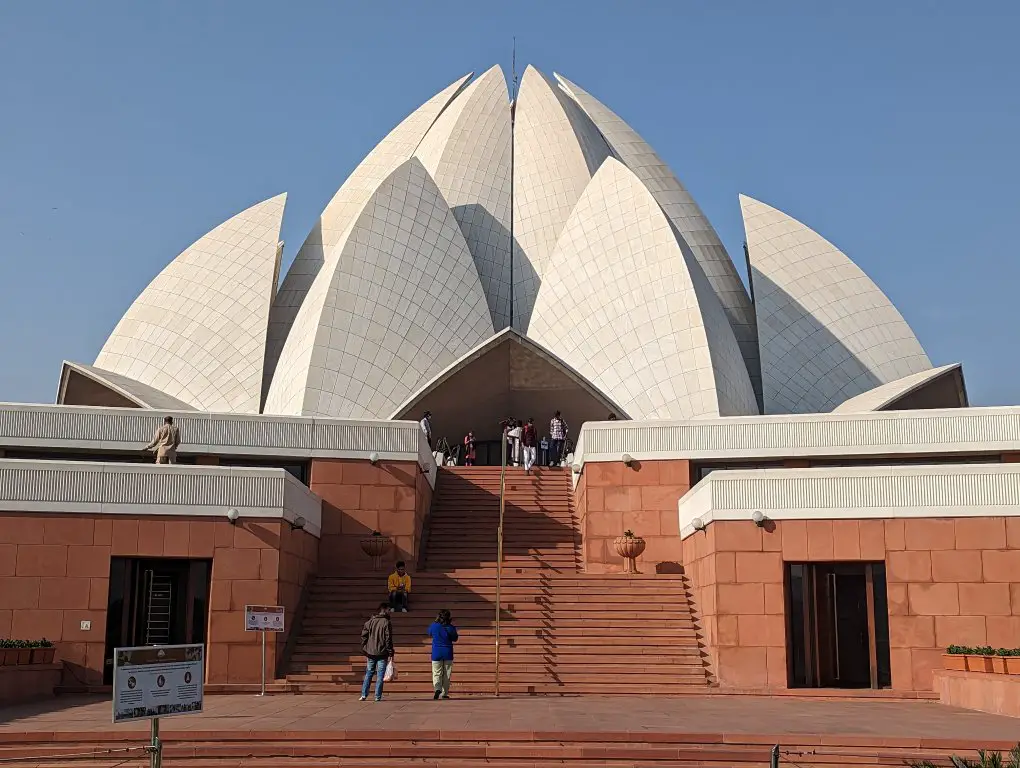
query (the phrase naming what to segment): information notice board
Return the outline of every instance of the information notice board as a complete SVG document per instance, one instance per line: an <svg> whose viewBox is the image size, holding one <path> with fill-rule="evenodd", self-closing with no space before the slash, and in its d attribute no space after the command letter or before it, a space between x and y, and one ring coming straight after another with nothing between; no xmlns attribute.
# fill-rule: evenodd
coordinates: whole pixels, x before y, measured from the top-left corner
<svg viewBox="0 0 1020 768"><path fill-rule="evenodd" d="M204 663L204 644L152 646L117 648L114 654L113 697L113 719L114 723L201 712L203 707Z"/></svg>
<svg viewBox="0 0 1020 768"><path fill-rule="evenodd" d="M285 610L283 606L267 606L245 605L245 631L272 632L283 632L285 623Z"/></svg>

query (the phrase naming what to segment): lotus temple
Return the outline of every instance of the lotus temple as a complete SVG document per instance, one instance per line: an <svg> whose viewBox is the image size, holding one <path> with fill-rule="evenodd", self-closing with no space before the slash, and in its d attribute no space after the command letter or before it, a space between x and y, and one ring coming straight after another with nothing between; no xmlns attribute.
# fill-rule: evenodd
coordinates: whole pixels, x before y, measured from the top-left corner
<svg viewBox="0 0 1020 768"><path fill-rule="evenodd" d="M497 67L453 81L391 129L339 186L302 244L281 242L286 193L250 205L191 244L166 243L167 265L130 305L92 362L63 362L54 404L0 404L0 637L54 641L54 663L0 668L20 681L0 691L9 697L109 690L115 647L204 642L207 693L253 692L260 686L260 637L244 628L245 605L283 606L287 628L268 638L269 689L276 693L356 692L361 682L359 633L395 560L404 560L415 581L411 616L448 606L468 629L455 680L465 694L563 695L733 693L929 699L1020 716L1020 675L973 670L944 652L949 645L1011 649L1020 639L1020 407L970 407L960 362L931 361L910 326L880 288L835 244L783 210L784 202L738 195L746 242L742 253L730 253L680 178L621 117L574 81L526 68L514 99L503 71ZM556 410L568 424L567 454L530 472L501 465L502 419L534 417L543 440ZM392 619L404 668L393 691L432 695L422 628L401 614ZM142 450L168 415L183 437L175 464L157 464ZM654 652L659 672L619 679L614 657ZM475 434L477 465L464 467L463 438ZM497 547L501 474L505 491L502 544ZM492 672L494 644L502 649L499 684ZM433 446L417 423L430 411Z"/></svg>

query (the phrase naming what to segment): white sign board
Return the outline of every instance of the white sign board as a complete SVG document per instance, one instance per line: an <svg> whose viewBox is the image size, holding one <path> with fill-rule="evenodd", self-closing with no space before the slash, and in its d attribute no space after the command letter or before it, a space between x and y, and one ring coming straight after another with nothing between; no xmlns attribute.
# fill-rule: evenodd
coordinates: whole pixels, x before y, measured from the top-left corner
<svg viewBox="0 0 1020 768"><path fill-rule="evenodd" d="M245 605L245 631L274 632L283 632L285 623L285 610L283 606L265 606Z"/></svg>
<svg viewBox="0 0 1020 768"><path fill-rule="evenodd" d="M115 649L113 685L113 721L120 722L201 712L203 707L204 644L191 645L149 646Z"/></svg>

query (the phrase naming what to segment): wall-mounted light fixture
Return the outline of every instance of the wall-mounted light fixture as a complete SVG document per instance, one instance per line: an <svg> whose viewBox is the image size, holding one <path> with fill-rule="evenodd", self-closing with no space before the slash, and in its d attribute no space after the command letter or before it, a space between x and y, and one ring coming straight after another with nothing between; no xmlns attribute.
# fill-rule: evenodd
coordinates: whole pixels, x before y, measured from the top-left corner
<svg viewBox="0 0 1020 768"><path fill-rule="evenodd" d="M694 517L691 522L692 527L697 531L701 531L705 529L706 525L704 521L701 517Z"/></svg>
<svg viewBox="0 0 1020 768"><path fill-rule="evenodd" d="M768 519L760 510L757 510L752 513L751 518L755 525L760 528L764 526Z"/></svg>
<svg viewBox="0 0 1020 768"><path fill-rule="evenodd" d="M376 452L372 452L369 456L369 460L371 464L375 465L379 460L379 454Z"/></svg>
<svg viewBox="0 0 1020 768"><path fill-rule="evenodd" d="M634 460L632 456L625 452L622 456L622 460L625 465L629 467L633 466Z"/></svg>
<svg viewBox="0 0 1020 768"><path fill-rule="evenodd" d="M238 510L234 508L230 508L226 514L227 518L231 525L235 525L240 517L240 514Z"/></svg>
<svg viewBox="0 0 1020 768"><path fill-rule="evenodd" d="M296 516L292 521L288 521L290 524L292 530L303 530L307 522L303 516Z"/></svg>

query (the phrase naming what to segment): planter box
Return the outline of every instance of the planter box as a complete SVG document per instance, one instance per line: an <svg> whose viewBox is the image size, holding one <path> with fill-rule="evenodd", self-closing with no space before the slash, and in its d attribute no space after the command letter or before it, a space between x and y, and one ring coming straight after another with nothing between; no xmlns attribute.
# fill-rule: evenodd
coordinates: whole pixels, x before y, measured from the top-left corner
<svg viewBox="0 0 1020 768"><path fill-rule="evenodd" d="M993 661L995 657L979 655L965 655L968 671L990 673L994 673Z"/></svg>
<svg viewBox="0 0 1020 768"><path fill-rule="evenodd" d="M1020 675L1020 656L1013 656L1009 657L1004 657L1003 659L1005 667L1005 673L1011 675Z"/></svg>
<svg viewBox="0 0 1020 768"><path fill-rule="evenodd" d="M960 654L943 654L943 667L948 670L967 671L967 657Z"/></svg>
<svg viewBox="0 0 1020 768"><path fill-rule="evenodd" d="M17 656L16 657L16 665L28 665L32 663L32 649L28 648L16 649Z"/></svg>
<svg viewBox="0 0 1020 768"><path fill-rule="evenodd" d="M16 666L18 650L16 649L0 649L0 666Z"/></svg>
<svg viewBox="0 0 1020 768"><path fill-rule="evenodd" d="M32 649L31 664L52 664L55 656L55 647L45 647Z"/></svg>

